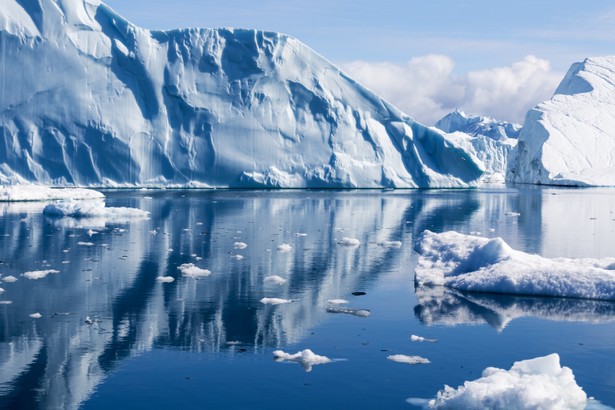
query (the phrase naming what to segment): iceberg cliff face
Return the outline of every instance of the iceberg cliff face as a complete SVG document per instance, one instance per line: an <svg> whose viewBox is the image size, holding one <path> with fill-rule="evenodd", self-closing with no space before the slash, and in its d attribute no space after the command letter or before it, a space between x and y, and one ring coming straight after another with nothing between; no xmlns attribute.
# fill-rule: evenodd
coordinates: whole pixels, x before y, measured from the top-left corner
<svg viewBox="0 0 615 410"><path fill-rule="evenodd" d="M519 140L516 158L510 162L506 179L513 182L554 185L593 186L615 186L615 57L588 58L584 62L574 64L561 83L552 99L542 103L528 112Z"/></svg>
<svg viewBox="0 0 615 410"><path fill-rule="evenodd" d="M228 187L463 187L476 185L483 171L480 163L436 130L422 126L345 75L339 69L295 39L285 35L251 30L219 29L189 29L170 31L150 31L134 26L98 0L5 0L0 7L0 74L2 81L0 92L0 180L5 182L26 180L55 185L102 186L147 186L166 185Z"/></svg>

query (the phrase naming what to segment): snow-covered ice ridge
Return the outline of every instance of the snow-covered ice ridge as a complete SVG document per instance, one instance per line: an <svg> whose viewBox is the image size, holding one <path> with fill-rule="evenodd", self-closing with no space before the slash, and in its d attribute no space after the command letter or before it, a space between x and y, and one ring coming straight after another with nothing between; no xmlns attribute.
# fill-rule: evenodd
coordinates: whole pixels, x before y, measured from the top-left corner
<svg viewBox="0 0 615 410"><path fill-rule="evenodd" d="M500 238L492 239L462 234L452 231L439 234L427 230L420 235L415 248L420 255L416 270L415 282L419 285L441 285L469 292L481 292L605 300L615 300L615 258L591 259L547 258L514 250Z"/></svg>
<svg viewBox="0 0 615 410"><path fill-rule="evenodd" d="M528 112L520 135L515 159L509 162L507 179L513 182L554 185L591 186L615 186L615 113L615 56L590 58L582 62L573 64L559 86L551 100L542 103Z"/></svg>
<svg viewBox="0 0 615 410"><path fill-rule="evenodd" d="M501 121L488 117L467 114L461 110L457 109L436 122L435 127L447 133L462 132L472 136L484 136L497 141L503 141L509 139L518 139L522 126L519 124Z"/></svg>
<svg viewBox="0 0 615 410"><path fill-rule="evenodd" d="M0 6L0 39L3 51L0 60L3 91L0 95L0 140L4 147L0 156L0 182L16 179L63 186L159 186L164 185L206 187L475 187L483 172L482 164L438 131L419 124L344 74L335 66L297 40L282 34L241 29L185 29L169 31L149 31L131 24L99 0L3 0Z"/></svg>

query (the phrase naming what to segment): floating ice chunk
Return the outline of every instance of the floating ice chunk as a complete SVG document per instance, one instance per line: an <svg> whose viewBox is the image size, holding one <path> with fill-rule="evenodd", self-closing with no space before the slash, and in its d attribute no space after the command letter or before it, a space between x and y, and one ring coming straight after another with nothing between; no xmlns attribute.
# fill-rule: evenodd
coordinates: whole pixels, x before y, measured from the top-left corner
<svg viewBox="0 0 615 410"><path fill-rule="evenodd" d="M348 247L355 247L360 245L360 241L357 239L346 237L344 237L338 241L338 245Z"/></svg>
<svg viewBox="0 0 615 410"><path fill-rule="evenodd" d="M411 356L399 354L395 354L397 355L389 355L387 358L392 361L400 363L404 363L412 365L421 364L427 364L431 363L428 359L418 356Z"/></svg>
<svg viewBox="0 0 615 410"><path fill-rule="evenodd" d="M274 358L277 361L287 361L299 363L301 364L306 372L310 372L315 365L324 364L332 362L332 360L325 356L321 356L316 354L309 349L306 349L302 351L294 354L290 354L285 352L281 350L277 350L273 352Z"/></svg>
<svg viewBox="0 0 615 410"><path fill-rule="evenodd" d="M517 217L521 215L521 214L517 212L507 211L509 212L505 212L505 216Z"/></svg>
<svg viewBox="0 0 615 410"><path fill-rule="evenodd" d="M265 297L260 300L261 303L266 304L276 305L289 303L293 301L289 299L273 298L271 298Z"/></svg>
<svg viewBox="0 0 615 410"><path fill-rule="evenodd" d="M402 246L402 242L400 241L383 241L378 243L379 246L387 248L399 248Z"/></svg>
<svg viewBox="0 0 615 410"><path fill-rule="evenodd" d="M431 400L409 399L410 403L433 409L570 409L581 410L586 408L587 401L587 395L576 383L572 370L566 367L561 367L559 355L551 355L523 361L515 362L509 371L496 368L488 368L484 370L481 378L473 381L467 381L456 389L449 386L438 392L436 398Z"/></svg>
<svg viewBox="0 0 615 410"><path fill-rule="evenodd" d="M442 285L468 292L482 292L607 300L615 300L615 258L593 259L547 258L514 250L500 238L491 239L465 235L456 232L436 233L425 231L418 239L415 249L420 255L416 270L415 282L419 285Z"/></svg>
<svg viewBox="0 0 615 410"><path fill-rule="evenodd" d="M17 281L18 279L16 277L12 276L5 276L7 277L3 277L2 280L3 281L7 283L12 283Z"/></svg>
<svg viewBox="0 0 615 410"><path fill-rule="evenodd" d="M67 200L53 203L46 206L43 211L43 214L54 217L65 217L67 216L77 218L103 218L119 222L124 222L133 219L145 218L149 217L149 212L134 208L120 207L105 207L104 201L100 200L77 201L73 200Z"/></svg>
<svg viewBox="0 0 615 410"><path fill-rule="evenodd" d="M337 307L329 306L331 307L327 307L326 311L329 313L339 313L348 314L360 317L368 317L371 313L371 311L366 309L359 309L347 308Z"/></svg>
<svg viewBox="0 0 615 410"><path fill-rule="evenodd" d="M328 304L335 305L347 304L350 302L344 299L332 299L327 301Z"/></svg>
<svg viewBox="0 0 615 410"><path fill-rule="evenodd" d="M246 248L249 246L246 243L242 242L234 242L233 246L235 250L236 249L237 249L241 250Z"/></svg>
<svg viewBox="0 0 615 410"><path fill-rule="evenodd" d="M437 342L437 339L430 339L415 335L411 335L410 340L413 342L426 342L433 343Z"/></svg>
<svg viewBox="0 0 615 410"><path fill-rule="evenodd" d="M95 246L95 244L91 242L85 242L81 241L76 244L79 246L83 246L90 247Z"/></svg>
<svg viewBox="0 0 615 410"><path fill-rule="evenodd" d="M197 267L197 266L191 263L187 263L179 266L178 268L183 275L188 277L197 278L206 277L211 275L211 271Z"/></svg>
<svg viewBox="0 0 615 410"><path fill-rule="evenodd" d="M288 244L284 243L286 244L282 244L277 247L277 250L283 253L287 253L291 251L292 251L292 246Z"/></svg>
<svg viewBox="0 0 615 410"><path fill-rule="evenodd" d="M96 234L98 234L98 232L91 229L90 228L87 232L88 236L90 236L90 237Z"/></svg>
<svg viewBox="0 0 615 410"><path fill-rule="evenodd" d="M156 278L157 281L163 283L171 283L175 281L175 280L173 277L169 276L160 276Z"/></svg>
<svg viewBox="0 0 615 410"><path fill-rule="evenodd" d="M0 305L8 305L13 303L12 301L6 300L2 300L1 302L0 300Z"/></svg>
<svg viewBox="0 0 615 410"><path fill-rule="evenodd" d="M103 199L104 195L97 191L89 189L72 188L60 189L53 189L49 187L37 185L16 185L14 186L8 186L0 187L0 202L38 201L63 200L73 199L86 200Z"/></svg>
<svg viewBox="0 0 615 410"><path fill-rule="evenodd" d="M51 269L52 270L46 270L32 271L26 272L22 275L27 279L36 280L44 278L48 275L54 273L60 273L58 272L60 271Z"/></svg>
<svg viewBox="0 0 615 410"><path fill-rule="evenodd" d="M1 288L0 289L0 294L4 293L5 291L5 289Z"/></svg>
<svg viewBox="0 0 615 410"><path fill-rule="evenodd" d="M309 235L306 233L296 232L298 233L293 234L297 237L306 237Z"/></svg>
<svg viewBox="0 0 615 410"><path fill-rule="evenodd" d="M273 275L271 276L265 277L264 280L267 283L272 283L280 285L287 283L287 280L277 275Z"/></svg>
<svg viewBox="0 0 615 410"><path fill-rule="evenodd" d="M231 255L230 258L236 260L243 260L244 258L244 256L236 254L237 255Z"/></svg>
<svg viewBox="0 0 615 410"><path fill-rule="evenodd" d="M30 318L39 319L43 316L40 313L36 312L37 313L33 313L29 315Z"/></svg>

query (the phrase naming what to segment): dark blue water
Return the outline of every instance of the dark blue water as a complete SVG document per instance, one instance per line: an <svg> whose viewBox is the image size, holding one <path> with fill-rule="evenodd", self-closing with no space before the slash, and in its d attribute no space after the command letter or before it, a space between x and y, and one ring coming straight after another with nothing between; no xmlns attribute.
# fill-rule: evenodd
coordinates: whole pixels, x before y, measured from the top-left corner
<svg viewBox="0 0 615 410"><path fill-rule="evenodd" d="M15 283L1 282L0 309L0 409L211 408L246 409L383 408L411 409L407 397L432 398L445 384L456 386L479 377L486 366L509 368L513 362L559 352L563 365L572 368L580 387L604 404L615 405L615 304L606 302L465 294L443 289L414 289L413 272L416 259L412 242L423 230L471 232L503 237L513 248L550 257L615 257L615 190L522 189L362 192L271 191L107 191L108 206L129 206L151 211L151 219L134 221L50 219L42 215L40 204L0 204L0 274L19 278ZM299 364L274 362L272 352L277 349L292 353L308 348L335 360L306 372ZM371 310L369 318L326 312L328 299L347 298L350 308ZM184 278L176 267L189 262L213 272L202 279ZM392 354L421 355L432 364L411 366L386 360ZM37 281L20 276L29 270L58 270ZM264 296L292 299L292 303L275 306L259 303ZM359 238L361 245L352 249L336 244L341 237ZM285 285L266 284L263 279L273 274L289 279ZM438 343L411 343L411 334L438 339ZM401 249L378 246L381 241L402 241ZM283 242L293 247L287 254L276 249ZM156 281L158 276L173 276L172 284ZM241 241L249 246L242 250L234 249L233 243ZM28 317L38 311L40 319Z"/></svg>

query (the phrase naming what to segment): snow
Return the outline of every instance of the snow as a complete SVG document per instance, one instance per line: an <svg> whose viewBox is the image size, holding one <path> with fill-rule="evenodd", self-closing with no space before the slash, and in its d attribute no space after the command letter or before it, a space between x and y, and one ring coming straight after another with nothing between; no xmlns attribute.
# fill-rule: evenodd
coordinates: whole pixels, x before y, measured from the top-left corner
<svg viewBox="0 0 615 410"><path fill-rule="evenodd" d="M387 358L390 360L395 362L408 364L412 365L421 364L427 364L431 363L428 359L418 356L411 356L399 354L395 354L397 355L389 355Z"/></svg>
<svg viewBox="0 0 615 410"><path fill-rule="evenodd" d="M410 340L413 342L426 342L433 343L437 342L437 339L430 339L423 337L415 335L411 335Z"/></svg>
<svg viewBox="0 0 615 410"><path fill-rule="evenodd" d="M197 266L191 263L187 263L179 266L178 268L183 275L188 277L195 278L199 278L206 277L211 275L211 271L197 267Z"/></svg>
<svg viewBox="0 0 615 410"><path fill-rule="evenodd" d="M582 62L573 64L559 86L551 100L543 102L527 113L523 129L520 134L515 160L509 163L507 179L513 182L552 185L593 186L615 186L615 158L612 154L615 150L615 56L588 58Z"/></svg>
<svg viewBox="0 0 615 410"><path fill-rule="evenodd" d="M2 72L3 91L0 95L0 122L3 156L0 166L0 182L28 181L57 186L295 188L469 187L478 185L483 170L475 158L450 142L444 133L418 123L346 75L340 69L296 39L279 33L237 29L183 29L168 31L150 31L131 24L103 3L71 0L38 0L35 7L21 7L21 0L5 0L0 15L1 65L9 67L32 67L28 70L8 69Z"/></svg>
<svg viewBox="0 0 615 410"><path fill-rule="evenodd" d="M514 250L500 238L491 239L463 234L452 231L439 234L426 230L418 239L415 249L420 255L415 272L415 281L419 286L428 285L442 285L464 291L592 299L603 300L615 300L615 258L593 259L547 258Z"/></svg>
<svg viewBox="0 0 615 410"><path fill-rule="evenodd" d="M288 281L287 280L277 275L273 275L271 276L265 277L264 281L266 282L264 283L271 283L279 285L282 285L286 283Z"/></svg>
<svg viewBox="0 0 615 410"><path fill-rule="evenodd" d="M49 270L30 271L23 273L23 276L28 279L35 280L42 279L51 274L55 273L59 273L59 271L51 269Z"/></svg>
<svg viewBox="0 0 615 410"><path fill-rule="evenodd" d="M273 298L265 297L260 300L260 302L264 304L277 305L291 303L292 301L293 300L278 298Z"/></svg>
<svg viewBox="0 0 615 410"><path fill-rule="evenodd" d="M12 283L17 281L18 279L15 277L11 275L9 276L3 277L1 280L4 282L8 283Z"/></svg>
<svg viewBox="0 0 615 410"><path fill-rule="evenodd" d="M53 189L47 186L23 184L24 185L0 186L0 202L44 201L59 200L96 200L104 199L104 195L97 191L89 189L72 188L60 189Z"/></svg>
<svg viewBox="0 0 615 410"><path fill-rule="evenodd" d="M484 370L481 378L467 382L455 389L449 386L438 392L436 398L431 400L409 399L410 404L421 405L427 409L480 409L484 408L495 409L546 409L579 410L585 409L588 401L586 393L577 385L571 368L560 366L560 358L558 354L552 354L547 356L523 361L515 362L509 371L491 367Z"/></svg>
<svg viewBox="0 0 615 410"><path fill-rule="evenodd" d="M343 237L343 238L337 241L338 245L346 247L355 247L360 245L360 240L352 238L347 237Z"/></svg>
<svg viewBox="0 0 615 410"><path fill-rule="evenodd" d="M313 352L309 349L304 350L294 354L290 354L285 352L281 350L277 350L273 352L274 358L277 361L287 361L300 363L303 367L306 372L310 372L313 366L332 362L332 360L327 357L318 355Z"/></svg>
<svg viewBox="0 0 615 410"><path fill-rule="evenodd" d="M291 252L293 248L292 247L290 244L285 244L287 243L283 244L282 244L277 247L277 250L282 253L286 253Z"/></svg>
<svg viewBox="0 0 615 410"><path fill-rule="evenodd" d="M149 212L134 208L120 207L106 207L104 201L97 200L89 201L82 201L69 200L65 201L55 202L46 206L43 211L44 215L55 217L62 217L67 216L77 218L104 218L110 221L120 221L129 220L133 218L139 219L149 217Z"/></svg>
<svg viewBox="0 0 615 410"><path fill-rule="evenodd" d="M175 281L175 280L173 277L169 276L160 276L156 278L157 281L163 283L171 283Z"/></svg>

